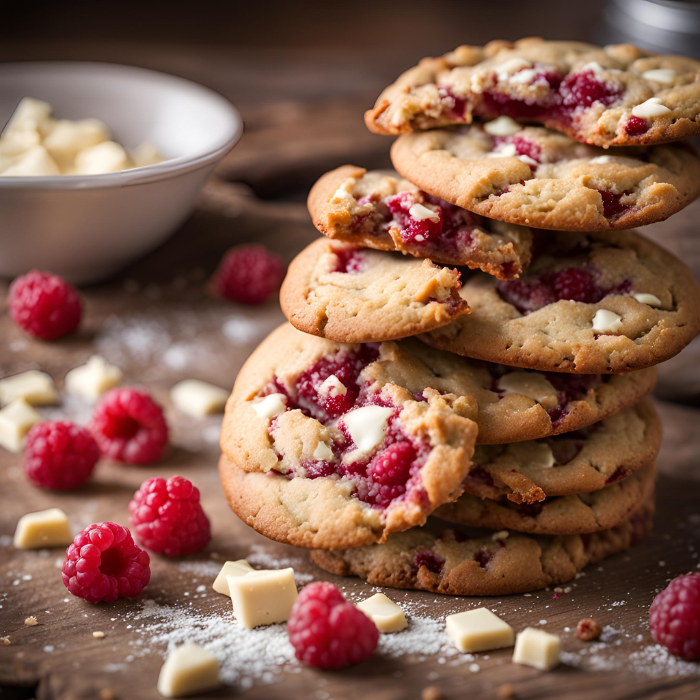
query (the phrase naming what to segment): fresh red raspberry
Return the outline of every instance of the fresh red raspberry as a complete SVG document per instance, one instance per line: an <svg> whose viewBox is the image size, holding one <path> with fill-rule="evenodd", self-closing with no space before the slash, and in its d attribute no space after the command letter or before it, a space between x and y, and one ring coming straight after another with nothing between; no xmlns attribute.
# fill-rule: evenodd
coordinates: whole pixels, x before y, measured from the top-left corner
<svg viewBox="0 0 700 700"><path fill-rule="evenodd" d="M291 611L288 622L289 635L298 659L307 665L327 669L338 669L345 666L358 663L370 657L377 646L379 635L377 627L371 619L353 605L346 601L338 589L329 582L315 582L306 586L301 592Z"/></svg>
<svg viewBox="0 0 700 700"><path fill-rule="evenodd" d="M625 129L626 133L632 136L640 135L645 133L648 131L649 127L645 119L640 118L635 116L631 116L625 125Z"/></svg>
<svg viewBox="0 0 700 700"><path fill-rule="evenodd" d="M174 476L166 480L159 477L146 480L135 494L129 505L130 519L137 541L149 550L172 557L177 557L192 554L204 548L210 539L210 524L200 504L200 492L190 481L181 476Z"/></svg>
<svg viewBox="0 0 700 700"><path fill-rule="evenodd" d="M112 522L104 522L90 525L76 536L73 542L67 549L67 556L62 568L63 583L73 595L80 597L91 603L112 602L120 598L129 598L138 596L149 581L151 576L149 555L134 543L129 529Z"/></svg>
<svg viewBox="0 0 700 700"><path fill-rule="evenodd" d="M221 296L232 301L250 305L262 304L280 287L286 271L281 258L267 250L263 245L249 244L234 247L228 251L220 263L212 281L213 290Z"/></svg>
<svg viewBox="0 0 700 700"><path fill-rule="evenodd" d="M55 340L76 330L80 322L82 311L81 301L77 290L59 277L48 273L33 270L23 276L16 278L10 286L8 301L10 314L16 324L31 336L49 341Z"/></svg>
<svg viewBox="0 0 700 700"><path fill-rule="evenodd" d="M676 578L660 593L655 598L649 611L649 623L653 639L659 644L663 645L673 654L687 660L700 660L700 573L690 573Z"/></svg>
<svg viewBox="0 0 700 700"><path fill-rule="evenodd" d="M27 476L35 485L51 490L66 490L78 488L88 479L100 457L100 452L96 442L88 430L67 421L47 421L35 425L28 434L25 448L24 469Z"/></svg>
<svg viewBox="0 0 700 700"><path fill-rule="evenodd" d="M560 300L561 299L570 300L588 303L593 303L596 297L596 283L592 274L588 270L572 267L561 270L554 275L553 286Z"/></svg>
<svg viewBox="0 0 700 700"><path fill-rule="evenodd" d="M379 454L370 465L367 471L368 480L367 487L367 493L360 496L362 500L383 507L389 506L391 502L405 493L407 483L411 477L411 468L418 456L415 448L408 442L403 441L392 444Z"/></svg>
<svg viewBox="0 0 700 700"><path fill-rule="evenodd" d="M155 402L146 391L130 388L117 388L106 393L95 408L90 427L103 455L128 464L148 464L158 461L163 455L168 442L168 430L161 407Z"/></svg>

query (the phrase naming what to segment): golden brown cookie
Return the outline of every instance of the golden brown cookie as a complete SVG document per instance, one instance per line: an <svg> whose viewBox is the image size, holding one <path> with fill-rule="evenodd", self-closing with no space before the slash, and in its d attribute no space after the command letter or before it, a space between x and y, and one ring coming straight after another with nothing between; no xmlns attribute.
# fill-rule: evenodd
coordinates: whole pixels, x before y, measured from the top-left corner
<svg viewBox="0 0 700 700"><path fill-rule="evenodd" d="M491 277L478 273L465 276L461 293L470 300L471 315L420 337L427 343L448 351L480 359L526 368L560 372L617 373L649 367L673 357L692 341L700 329L700 286L689 269L678 259L647 239L631 231L606 234L543 235L550 240L537 245L541 250L521 280L496 283Z"/></svg>
<svg viewBox="0 0 700 700"><path fill-rule="evenodd" d="M403 74L379 96L374 108L366 113L365 120L369 128L376 133L395 134L459 123L471 123L474 117L490 119L504 115L523 122L537 122L567 134L579 141L606 147L617 145L653 144L684 139L700 133L700 62L686 57L653 54L627 44L600 47L584 43L527 38L516 42L492 41L483 47L463 46L439 58L426 58Z"/></svg>
<svg viewBox="0 0 700 700"><path fill-rule="evenodd" d="M661 221L684 208L700 194L700 159L685 143L648 147L604 149L581 144L566 136L540 127L523 127L511 137L493 137L487 131L489 125L476 125L412 133L400 137L391 148L392 163L400 173L427 193L475 213L512 224L565 231L600 231L621 230Z"/></svg>
<svg viewBox="0 0 700 700"><path fill-rule="evenodd" d="M529 229L484 218L425 193L393 171L370 171L347 165L325 174L313 187L308 198L309 211L318 230L328 237L363 247L389 251L398 251L414 257L427 258L439 263L477 268L502 279L515 279L530 262L532 237Z"/></svg>
<svg viewBox="0 0 700 700"><path fill-rule="evenodd" d="M321 238L301 252L290 265L280 293L282 310L293 325L304 332L342 342L373 342L397 339L427 331L449 323L469 311L468 303L458 295L461 284L459 271L435 265L429 260L418 260L387 252L358 248L353 245Z"/></svg>

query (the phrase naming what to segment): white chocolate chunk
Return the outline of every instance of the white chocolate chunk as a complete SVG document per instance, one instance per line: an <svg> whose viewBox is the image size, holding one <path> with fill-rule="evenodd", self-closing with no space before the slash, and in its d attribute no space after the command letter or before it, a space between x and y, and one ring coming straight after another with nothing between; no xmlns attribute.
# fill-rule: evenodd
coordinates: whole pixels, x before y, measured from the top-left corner
<svg viewBox="0 0 700 700"><path fill-rule="evenodd" d="M512 75L521 69L530 68L532 67L532 63L524 58L517 57L509 60L497 66L496 69L497 76L499 80L507 80Z"/></svg>
<svg viewBox="0 0 700 700"><path fill-rule="evenodd" d="M632 293L632 295L638 302L646 304L653 307L660 307L662 303L660 299L655 295L648 293Z"/></svg>
<svg viewBox="0 0 700 700"><path fill-rule="evenodd" d="M353 178L350 178L343 183L335 192L331 198L330 202L338 202L342 201L351 195L357 181Z"/></svg>
<svg viewBox="0 0 700 700"><path fill-rule="evenodd" d="M524 155L521 155L517 156L518 159L527 164L530 166L538 166L539 164L536 160L527 155L522 154Z"/></svg>
<svg viewBox="0 0 700 700"><path fill-rule="evenodd" d="M356 607L368 616L375 624L381 633L388 633L397 632L405 629L408 625L402 608L395 603L385 595L381 593L377 593L369 598L358 603Z"/></svg>
<svg viewBox="0 0 700 700"><path fill-rule="evenodd" d="M51 130L44 140L44 145L64 172L72 167L74 159L79 152L97 145L109 139L108 129L104 123L96 119L87 119L75 121L63 119L55 122Z"/></svg>
<svg viewBox="0 0 700 700"><path fill-rule="evenodd" d="M276 393L267 396L257 401L253 402L252 407L258 417L269 420L284 412L287 406L287 398L284 394Z"/></svg>
<svg viewBox="0 0 700 700"><path fill-rule="evenodd" d="M351 411L345 414L342 419L358 451L363 454L368 454L384 441L387 422L393 412L392 408L377 406L366 406Z"/></svg>
<svg viewBox="0 0 700 700"><path fill-rule="evenodd" d="M235 561L227 561L222 568L214 582L213 589L217 592L230 597L229 587L227 579L229 577L242 576L255 570L249 564L246 560L239 560Z"/></svg>
<svg viewBox="0 0 700 700"><path fill-rule="evenodd" d="M484 130L489 134L493 136L500 136L504 137L512 135L522 130L523 128L518 122L507 116L500 116L495 119L484 124Z"/></svg>
<svg viewBox="0 0 700 700"><path fill-rule="evenodd" d="M8 122L5 128L5 133L30 129L39 130L45 128L50 119L50 115L52 110L50 105L46 102L25 96L19 103Z"/></svg>
<svg viewBox="0 0 700 700"><path fill-rule="evenodd" d="M492 650L512 646L514 642L514 633L511 627L488 609L483 607L447 616L446 621L446 631L449 638L462 653L471 653Z"/></svg>
<svg viewBox="0 0 700 700"><path fill-rule="evenodd" d="M420 221L428 219L436 223L440 222L440 217L439 213L419 203L415 203L410 208L408 214L414 219Z"/></svg>
<svg viewBox="0 0 700 700"><path fill-rule="evenodd" d="M219 387L203 381L190 379L181 381L172 388L170 394L173 405L182 412L194 417L201 417L222 412L230 394L229 392Z"/></svg>
<svg viewBox="0 0 700 700"><path fill-rule="evenodd" d="M674 70L668 69L652 69L654 70L649 70L642 73L642 77L647 80L657 82L662 84L669 85L673 83L677 74Z"/></svg>
<svg viewBox="0 0 700 700"><path fill-rule="evenodd" d="M57 403L58 397L52 378L46 373L35 370L32 370L9 377L0 380L0 405L6 405L18 398L22 398L32 406L45 405L51 405Z"/></svg>
<svg viewBox="0 0 700 700"><path fill-rule="evenodd" d="M0 411L0 446L9 451L17 453L21 451L27 434L33 426L42 421L41 415L28 403L22 398L17 398Z"/></svg>
<svg viewBox="0 0 700 700"><path fill-rule="evenodd" d="M334 397L340 395L347 395L347 389L344 384L340 381L336 375L331 374L318 388L318 393L322 396L329 396Z"/></svg>
<svg viewBox="0 0 700 700"><path fill-rule="evenodd" d="M617 156L603 155L605 156L600 156L590 159L589 164L612 164L632 168L645 166L645 163L639 159L621 156Z"/></svg>
<svg viewBox="0 0 700 700"><path fill-rule="evenodd" d="M12 177L29 177L50 176L59 175L60 173L58 166L44 146L37 145L23 153L13 165L3 171L3 176Z"/></svg>
<svg viewBox="0 0 700 700"><path fill-rule="evenodd" d="M234 617L243 627L251 629L258 626L282 622L287 620L292 607L298 596L292 568L277 570L258 570L242 575L227 576Z"/></svg>
<svg viewBox="0 0 700 700"><path fill-rule="evenodd" d="M510 77L510 82L517 84L528 84L535 80L537 75L537 71L531 68L526 68L519 71Z"/></svg>
<svg viewBox="0 0 700 700"><path fill-rule="evenodd" d="M547 444L530 441L518 443L516 448L521 458L525 460L528 466L543 468L550 468L554 466L555 460L551 449Z"/></svg>
<svg viewBox="0 0 700 700"><path fill-rule="evenodd" d="M143 143L129 153L135 167L143 167L160 163L164 161L163 157L157 149L151 143Z"/></svg>
<svg viewBox="0 0 700 700"><path fill-rule="evenodd" d="M494 532L491 538L493 541L497 541L501 542L506 540L509 536L509 531L505 530Z"/></svg>
<svg viewBox="0 0 700 700"><path fill-rule="evenodd" d="M492 158L514 157L517 156L517 152L516 148L514 144L505 144L500 150L487 153L487 157Z"/></svg>
<svg viewBox="0 0 700 700"><path fill-rule="evenodd" d="M215 657L203 647L193 642L188 642L173 650L168 656L161 669L157 685L157 690L161 696L169 698L177 698L216 689L222 685L219 679L219 666Z"/></svg>
<svg viewBox="0 0 700 700"><path fill-rule="evenodd" d="M622 325L622 317L612 311L601 309L597 311L592 320L592 329L597 332L602 333L617 333L620 329Z"/></svg>
<svg viewBox="0 0 700 700"><path fill-rule="evenodd" d="M326 461L330 461L334 459L334 455L330 447L323 441L319 441L313 453L314 459L319 460Z"/></svg>
<svg viewBox="0 0 700 700"><path fill-rule="evenodd" d="M537 402L546 409L554 408L558 402L558 393L551 383L542 375L534 372L516 371L504 375L498 381L498 389L506 394L521 394L530 398Z"/></svg>
<svg viewBox="0 0 700 700"><path fill-rule="evenodd" d="M0 154L3 158L5 163L4 167L7 168L8 164L16 162L18 156L22 156L25 152L37 146L41 146L41 134L35 129L29 129L10 131L6 129L0 138Z"/></svg>
<svg viewBox="0 0 700 700"><path fill-rule="evenodd" d="M560 664L560 654L561 646L559 637L539 629L529 627L517 634L512 662L518 664L530 666L540 670L548 671Z"/></svg>
<svg viewBox="0 0 700 700"><path fill-rule="evenodd" d="M66 513L57 507L45 510L26 514L19 519L16 529L13 542L14 546L19 549L32 549L59 546L67 546L72 542L73 538Z"/></svg>
<svg viewBox="0 0 700 700"><path fill-rule="evenodd" d="M117 367L108 363L103 357L95 355L90 358L87 363L68 372L65 379L65 388L68 393L80 396L91 402L97 401L101 395L120 384L123 377L121 370Z"/></svg>
<svg viewBox="0 0 700 700"><path fill-rule="evenodd" d="M647 101L636 106L632 110L633 116L646 119L664 115L670 113L672 110L662 104L660 98L653 97L647 100Z"/></svg>
<svg viewBox="0 0 700 700"><path fill-rule="evenodd" d="M131 162L125 149L114 141L106 141L85 149L76 154L73 173L81 175L103 174L122 171L131 167Z"/></svg>

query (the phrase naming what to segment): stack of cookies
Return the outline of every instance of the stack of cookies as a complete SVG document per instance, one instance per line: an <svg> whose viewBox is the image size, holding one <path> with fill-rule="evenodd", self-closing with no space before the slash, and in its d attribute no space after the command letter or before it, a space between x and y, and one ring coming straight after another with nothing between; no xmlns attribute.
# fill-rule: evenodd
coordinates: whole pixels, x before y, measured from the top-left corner
<svg viewBox="0 0 700 700"><path fill-rule="evenodd" d="M322 235L292 262L280 296L288 322L266 338L241 371L228 404L222 435L221 479L232 509L251 527L275 540L313 549L312 560L330 573L361 576L372 584L467 595L516 593L567 582L586 565L627 549L649 531L654 511L655 462L661 439L661 422L647 397L656 381L654 366L678 353L700 331L700 287L687 266L631 228L666 219L700 194L700 158L679 139L700 133L700 62L649 54L630 46L604 47L531 39L461 48L439 59L426 59L385 90L365 120L372 131L399 135L390 152L396 172L345 166L323 176L311 190L308 209Z"/></svg>

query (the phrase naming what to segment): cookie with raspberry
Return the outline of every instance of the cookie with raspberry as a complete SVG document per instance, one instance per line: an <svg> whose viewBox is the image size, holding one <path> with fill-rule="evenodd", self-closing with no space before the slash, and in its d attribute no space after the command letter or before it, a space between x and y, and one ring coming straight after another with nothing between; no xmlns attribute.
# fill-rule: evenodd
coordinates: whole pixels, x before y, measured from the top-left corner
<svg viewBox="0 0 700 700"><path fill-rule="evenodd" d="M652 463L635 472L631 475L596 492L545 498L542 502L517 504L507 499L501 500L483 499L470 494L463 494L456 502L444 505L435 512L436 516L451 522L468 526L546 535L591 533L614 527L626 519L654 493L655 469Z"/></svg>
<svg viewBox="0 0 700 700"><path fill-rule="evenodd" d="M469 311L468 303L458 294L461 284L459 271L435 265L429 260L405 258L394 253L359 248L355 246L322 238L309 245L291 264L280 294L282 310L295 327L307 333L343 342L360 342L393 340L427 331L449 323Z"/></svg>
<svg viewBox="0 0 700 700"><path fill-rule="evenodd" d="M624 551L641 540L652 527L654 507L652 498L626 521L611 529L585 535L538 536L518 533L499 533L484 536L484 530L458 529L445 529L444 524L434 520L426 527L392 535L384 544L339 551L313 551L310 559L322 569L338 576L358 576L372 585L456 595L506 595L526 592L566 583L587 566Z"/></svg>
<svg viewBox="0 0 700 700"><path fill-rule="evenodd" d="M620 145L655 144L684 139L700 133L700 62L686 57L653 54L628 44L600 47L585 43L527 38L516 42L492 41L484 46L462 46L438 58L426 58L403 74L379 96L374 108L364 115L369 129L379 134L397 134L452 124L471 123L474 118L491 119L502 115L524 123L536 122L566 134L579 141L605 147Z"/></svg>
<svg viewBox="0 0 700 700"><path fill-rule="evenodd" d="M540 251L526 273L517 281L496 282L492 277L478 273L465 276L461 294L470 301L470 316L420 337L430 345L458 354L524 368L573 373L620 373L652 366L673 357L692 341L700 329L700 286L689 269L678 259L644 237L630 231L605 234L544 235Z"/></svg>
<svg viewBox="0 0 700 700"><path fill-rule="evenodd" d="M426 193L392 171L368 171L347 164L326 174L313 186L308 199L308 206L316 228L328 237L363 247L379 250L399 251L408 256L430 259L434 262L480 269L501 279L517 278L530 261L532 237L529 229L485 218Z"/></svg>
<svg viewBox="0 0 700 700"><path fill-rule="evenodd" d="M662 437L661 421L651 402L645 399L634 406L623 410L580 430L534 441L519 442L502 445L479 445L475 450L473 460L474 464L463 484L465 492L483 499L508 500L516 504L535 505L547 498L595 492L619 481L654 462L658 454Z"/></svg>
<svg viewBox="0 0 700 700"><path fill-rule="evenodd" d="M477 214L513 224L566 231L602 231L621 230L664 220L689 204L700 194L700 159L686 144L670 144L661 146L605 149L581 144L565 135L540 127L521 127L513 122L518 130L510 136L495 136L489 133L489 123L408 134L398 138L391 148L392 163L400 173L427 193Z"/></svg>

